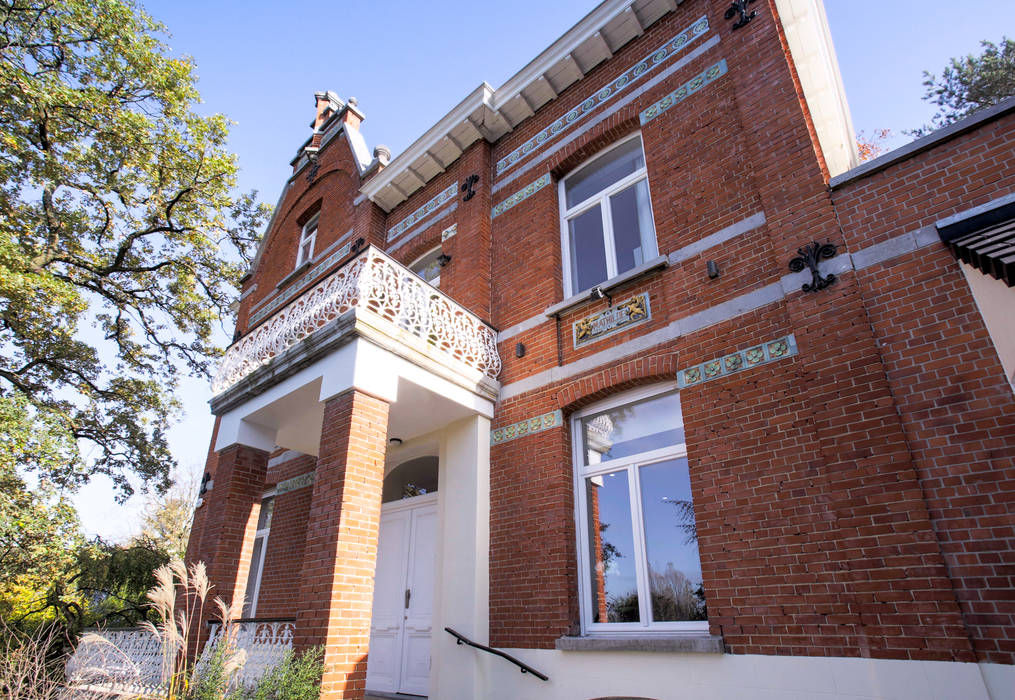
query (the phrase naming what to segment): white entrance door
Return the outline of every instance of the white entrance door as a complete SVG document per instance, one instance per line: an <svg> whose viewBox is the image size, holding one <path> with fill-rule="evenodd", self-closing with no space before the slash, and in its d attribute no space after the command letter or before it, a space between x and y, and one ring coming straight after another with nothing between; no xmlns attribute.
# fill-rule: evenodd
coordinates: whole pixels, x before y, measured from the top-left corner
<svg viewBox="0 0 1015 700"><path fill-rule="evenodd" d="M367 687L372 690L422 695L428 694L430 663L430 650L437 515L436 494L383 504L380 524L367 675Z"/></svg>

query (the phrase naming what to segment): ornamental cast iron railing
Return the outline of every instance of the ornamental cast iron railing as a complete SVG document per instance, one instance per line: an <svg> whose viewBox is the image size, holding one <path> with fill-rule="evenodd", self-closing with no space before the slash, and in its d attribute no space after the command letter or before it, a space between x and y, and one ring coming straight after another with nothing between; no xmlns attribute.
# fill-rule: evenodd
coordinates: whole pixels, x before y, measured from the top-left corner
<svg viewBox="0 0 1015 700"><path fill-rule="evenodd" d="M149 630L141 628L90 630L82 639L66 666L65 673L70 688L78 691L136 697L157 695L166 690L163 647L162 641ZM292 646L295 626L294 619L262 620L237 620L232 624L233 648L245 650L245 662L232 678L230 687L251 686L277 665ZM210 634L195 668L198 675L221 640L221 624L210 623Z"/></svg>
<svg viewBox="0 0 1015 700"><path fill-rule="evenodd" d="M241 669L233 676L231 687L252 685L281 662L287 650L292 648L295 626L295 621L291 619L269 620L250 619L232 622L234 648L245 650L245 660ZM202 665L205 664L220 641L222 626L214 622L209 625L211 629L208 641L205 645L197 666L199 674Z"/></svg>
<svg viewBox="0 0 1015 700"><path fill-rule="evenodd" d="M493 380L499 375L501 364L496 345L496 333L476 316L373 246L368 246L363 252L322 280L242 338L228 349L212 384L213 395L219 394L350 310L368 313L394 330L406 332L425 342L427 350L461 362Z"/></svg>

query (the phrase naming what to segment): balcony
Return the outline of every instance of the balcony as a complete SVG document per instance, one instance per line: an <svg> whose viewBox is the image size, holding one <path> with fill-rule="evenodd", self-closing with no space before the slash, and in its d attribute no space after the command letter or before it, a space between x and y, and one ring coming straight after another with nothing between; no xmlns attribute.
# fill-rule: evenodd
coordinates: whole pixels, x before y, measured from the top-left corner
<svg viewBox="0 0 1015 700"><path fill-rule="evenodd" d="M212 407L232 402L224 400L242 384L265 384L266 369L276 365L298 345L319 347L318 337L329 336L331 342L341 342L341 336L351 329L415 363L430 369L437 365L444 375L450 373L467 382L494 384L502 366L496 346L496 332L463 307L375 247L369 245L364 251L256 327L228 349L212 384ZM336 322L343 327L336 333Z"/></svg>

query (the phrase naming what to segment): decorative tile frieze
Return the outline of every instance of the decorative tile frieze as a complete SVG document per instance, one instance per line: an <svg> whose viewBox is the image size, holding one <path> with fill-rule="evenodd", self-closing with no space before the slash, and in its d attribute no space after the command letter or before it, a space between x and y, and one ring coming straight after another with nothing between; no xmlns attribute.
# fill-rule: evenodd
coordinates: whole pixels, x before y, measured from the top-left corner
<svg viewBox="0 0 1015 700"><path fill-rule="evenodd" d="M515 206L545 187L551 182L551 177L549 173L545 173L535 181L526 186L492 208L491 213L491 219L496 217Z"/></svg>
<svg viewBox="0 0 1015 700"><path fill-rule="evenodd" d="M701 73L683 84L679 88L640 113L640 123L644 125L723 75L728 71L726 59L722 59L706 69Z"/></svg>
<svg viewBox="0 0 1015 700"><path fill-rule="evenodd" d="M732 374L797 354L797 349L794 334L789 335L684 369L677 370L678 388L687 388L723 376Z"/></svg>
<svg viewBox="0 0 1015 700"><path fill-rule="evenodd" d="M448 202L453 201L458 190L459 184L455 182L416 210L387 231L387 241L391 242Z"/></svg>
<svg viewBox="0 0 1015 700"><path fill-rule="evenodd" d="M557 410L549 413L492 430L491 435L491 445L499 444L562 425L562 411Z"/></svg>
<svg viewBox="0 0 1015 700"><path fill-rule="evenodd" d="M312 486L315 480L315 472L311 471L295 477L278 482L275 488L276 495L280 495L311 486Z"/></svg>
<svg viewBox="0 0 1015 700"><path fill-rule="evenodd" d="M625 301L617 303L607 310L585 317L573 323L573 333L574 345L576 349L603 338L613 333L641 323L650 319L649 293L641 293Z"/></svg>
<svg viewBox="0 0 1015 700"><path fill-rule="evenodd" d="M586 99L496 163L496 173L500 175L550 141L558 137L584 118L605 104L617 94L637 83L654 69L676 55L698 37L706 33L709 28L707 17L703 16L622 74L611 83Z"/></svg>
<svg viewBox="0 0 1015 700"><path fill-rule="evenodd" d="M249 324L257 323L285 304L297 294L304 286L318 277L351 252L353 241L349 240L296 280L290 283L268 303L250 315ZM352 235L351 231L346 235Z"/></svg>
<svg viewBox="0 0 1015 700"><path fill-rule="evenodd" d="M457 234L457 223L456 223L443 230L441 234L441 242L445 241Z"/></svg>

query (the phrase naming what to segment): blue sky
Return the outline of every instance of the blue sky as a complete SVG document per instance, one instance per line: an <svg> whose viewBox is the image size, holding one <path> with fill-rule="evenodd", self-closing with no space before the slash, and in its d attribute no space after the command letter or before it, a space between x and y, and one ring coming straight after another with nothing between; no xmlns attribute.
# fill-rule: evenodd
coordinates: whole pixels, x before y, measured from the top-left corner
<svg viewBox="0 0 1015 700"><path fill-rule="evenodd" d="M257 189L273 205L290 170L289 161L310 133L315 91L331 89L345 99L354 95L366 117L362 130L370 148L385 143L395 156L484 80L497 88L599 3L588 0L515 0L510 3L415 2L303 2L152 0L142 3L150 14L168 26L172 36L166 40L175 55L189 55L196 61L204 113L226 113L234 122L229 147L239 155L241 189ZM826 10L856 129L867 132L888 127L896 134L889 144L897 146L909 140L900 131L928 123L935 109L923 101L922 70L939 73L949 57L979 52L979 39L1000 40L1010 13L996 2L928 0L826 0ZM180 388L186 416L169 436L175 456L185 470L201 471L213 423L206 403L210 393L204 381L189 380ZM125 508L113 505L108 483L98 479L76 499L87 532L117 539L129 535L134 527L139 497Z"/></svg>

